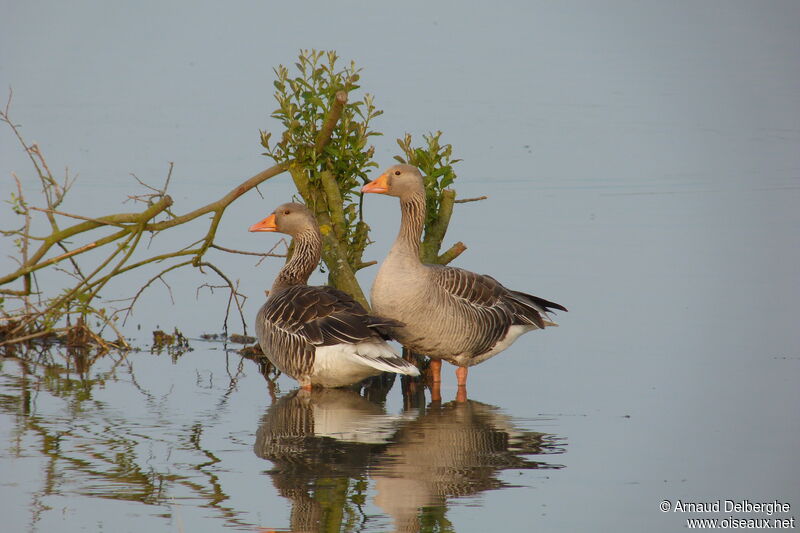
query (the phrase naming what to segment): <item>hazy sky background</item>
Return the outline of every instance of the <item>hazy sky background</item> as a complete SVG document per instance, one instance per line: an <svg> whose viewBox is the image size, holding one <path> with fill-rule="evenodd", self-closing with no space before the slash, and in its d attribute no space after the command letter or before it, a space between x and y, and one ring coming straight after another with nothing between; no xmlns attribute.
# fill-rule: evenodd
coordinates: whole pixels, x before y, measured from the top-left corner
<svg viewBox="0 0 800 533"><path fill-rule="evenodd" d="M363 87L386 113L374 123L385 135L375 139L378 164L386 167L397 152L394 138L442 129L463 162L458 166L461 197L489 193L492 202L457 210L452 239L470 240L459 231L461 214L491 213L494 229L511 227L519 210L543 208L529 201L553 190L675 193L796 186L800 170L799 129L800 35L795 29L800 13L797 2L617 2L606 6L592 2L520 2L464 6L456 2L406 2L402 4L243 2L226 5L198 2L107 3L7 2L0 42L0 85L15 89L12 114L29 140L40 143L53 169L69 168L81 176L65 208L97 214L131 209L120 203L137 189L130 172L150 183L161 184L170 160L176 163L171 189L181 213L213 200L270 163L259 154L258 129L280 130L268 114L274 109L272 68L281 63L292 65L300 48L336 49L345 61L354 60L363 68ZM240 201L240 219L228 215L223 222L224 241L246 249L268 245L241 230L293 193L288 176L269 181L264 202L254 194ZM741 218L727 222L746 234L755 224L763 234L781 230L779 213L742 206ZM0 132L0 172L31 176L26 161L8 131ZM506 182L525 182L525 201L518 207L493 191ZM378 243L367 253L379 258L394 237L392 229L374 235ZM377 208L370 215L376 227L395 223L393 215ZM719 195L703 199L708 218L719 218ZM596 195L582 197L581 211L591 211ZM365 285L374 273L362 271ZM561 211L565 218L585 215Z"/></svg>
<svg viewBox="0 0 800 533"><path fill-rule="evenodd" d="M13 115L29 141L39 142L53 169L68 167L81 175L63 209L93 215L138 209L124 199L138 190L130 174L160 185L171 160L175 165L171 188L179 214L214 200L271 163L260 154L258 129L281 133L272 119L274 66L293 63L300 48L334 49L363 68L362 86L386 113L376 121L376 159L381 167L391 164L397 136L441 130L459 158L457 188L461 197L489 194L488 201L458 206L445 244L462 239L469 247L457 265L493 275L510 286L558 301L571 309L557 330L527 337L470 375L470 395L523 418L551 413L555 432L569 439L564 469L534 489L491 493L484 508L454 510L454 521L489 528L502 516L512 521L531 502L548 507L542 530L631 530L675 531L680 521L655 509L661 497L784 499L800 509L797 479L798 338L795 306L800 297L800 30L800 3L795 1L441 2L4 2L0 11L0 89L14 87ZM194 297L202 277L188 271L170 279L178 302L174 307L163 291L150 294L134 317L146 333L158 324L194 335L219 330L225 295ZM288 176L281 176L238 201L220 225L219 244L247 250L267 249L277 239L245 230L294 193ZM216 255L250 296L245 311L253 317L280 264ZM364 258L382 259L394 237L399 217L394 199L369 197L365 213L375 241ZM27 161L7 129L0 128L0 195L6 200L12 189L11 172L32 180ZM196 225L155 240L153 249L191 243L203 226ZM108 289L106 297L130 296L135 279ZM364 288L371 283L375 268L358 273ZM0 226L9 226L10 209L0 210ZM3 256L0 270L13 265Z"/></svg>

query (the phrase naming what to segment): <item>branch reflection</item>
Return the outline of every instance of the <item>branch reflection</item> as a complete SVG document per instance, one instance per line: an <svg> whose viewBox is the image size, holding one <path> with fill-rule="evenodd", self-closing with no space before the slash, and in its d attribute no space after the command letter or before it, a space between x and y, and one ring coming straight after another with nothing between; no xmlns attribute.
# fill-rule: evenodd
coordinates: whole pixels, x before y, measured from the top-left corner
<svg viewBox="0 0 800 533"><path fill-rule="evenodd" d="M227 505L229 498L215 471L219 460L217 450L207 447L205 434L231 393L227 390L211 413L198 413L195 419L186 419L174 408L182 399L163 369L176 366L176 359L154 354L74 349L57 345L32 345L26 349L4 354L0 362L0 417L9 422L10 446L0 449L0 460L11 461L21 457L42 457L41 481L27 481L22 490L30 492L28 530L35 531L44 514L55 512L42 502L55 497L70 497L69 504L84 509L89 497L154 506L150 514L169 518L171 513L179 512L176 500L214 509L217 516L228 526L254 528L242 520L240 511ZM143 372L136 372L134 361L143 363Z"/></svg>

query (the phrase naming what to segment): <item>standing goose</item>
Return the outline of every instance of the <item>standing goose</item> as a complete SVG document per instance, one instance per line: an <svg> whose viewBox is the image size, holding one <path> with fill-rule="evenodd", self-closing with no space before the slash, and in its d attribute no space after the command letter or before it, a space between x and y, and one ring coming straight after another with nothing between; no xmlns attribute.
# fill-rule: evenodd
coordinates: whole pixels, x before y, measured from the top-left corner
<svg viewBox="0 0 800 533"><path fill-rule="evenodd" d="M566 311L565 307L538 297L508 289L491 277L452 267L424 264L419 259L420 242L426 213L424 180L418 169L410 165L393 165L379 177L362 188L362 192L384 194L399 197L402 217L398 237L380 268L371 290L371 299L374 311L380 315L402 322L405 327L390 329L392 336L409 349L430 357L434 383L440 382L441 359L456 365L460 397L464 400L468 367L482 362L507 348L523 333L553 324L546 313L554 309Z"/></svg>
<svg viewBox="0 0 800 533"><path fill-rule="evenodd" d="M257 313L256 332L262 351L279 370L297 380L305 390L315 385L326 387L339 387L353 384L384 371L416 376L420 373L415 366L403 360L384 340L383 333L387 327L399 328L403 325L397 321L371 315L349 295L331 287L306 285L309 276L319 263L321 246L321 236L315 218L305 206L295 203L287 203L280 206L268 217L250 227L249 231L282 232L294 238L294 254L280 271L273 284L266 302Z"/></svg>

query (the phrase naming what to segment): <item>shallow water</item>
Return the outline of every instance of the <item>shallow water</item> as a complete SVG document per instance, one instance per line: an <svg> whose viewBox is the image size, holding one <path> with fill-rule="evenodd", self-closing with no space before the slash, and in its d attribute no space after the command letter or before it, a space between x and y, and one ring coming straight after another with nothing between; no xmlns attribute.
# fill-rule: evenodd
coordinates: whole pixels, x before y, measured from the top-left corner
<svg viewBox="0 0 800 533"><path fill-rule="evenodd" d="M331 47L365 67L363 85L386 112L375 124L386 135L375 139L378 163L390 164L396 136L441 129L459 158L458 196L489 195L488 201L458 205L445 243L461 240L469 246L456 265L492 275L508 286L565 304L558 328L527 334L503 354L470 371L468 405L456 405L453 368L443 368L442 406L417 393L405 397L400 383L359 394L336 391L304 397L282 376L273 389L256 364L198 336L221 330L228 296L196 288L211 279L193 271L170 277L171 294L162 287L146 294L125 330L145 351L86 360L56 350L36 357L0 361L0 509L8 531L159 531L300 530L319 519L324 531L489 531L677 531L688 518L769 518L765 513L661 513L660 501L777 500L792 505L780 518L798 516L800 353L795 307L800 297L800 40L797 3L745 3L522 3L465 10L457 3L408 3L401 8L352 4L318 7L318 18L296 7L243 4L240 13L196 4L113 8L52 3L43 14L30 4L13 5L0 33L0 79L16 91L11 111L30 139L39 141L53 169L68 165L81 175L63 210L95 215L134 209L121 201L137 189L129 171L151 183L162 183L169 160L176 164L171 187L178 213L209 203L267 165L258 146L258 128L270 128L272 66L291 62L299 47ZM221 245L245 250L267 250L277 239L245 230L293 193L289 178L273 178L227 213L220 226ZM219 254L213 258L241 283L249 326L280 263ZM394 239L399 217L394 198L369 197L364 206L374 241L364 259L381 259ZM10 171L30 180L28 164L7 131L0 131L0 167L3 199L10 195ZM146 351L155 327L187 333L194 350L176 357ZM190 244L202 226L155 239L151 251ZM152 271L108 289L107 299L127 297ZM363 287L370 286L373 268L358 273ZM0 210L2 227L12 225L10 209ZM41 286L57 291L59 283L42 275ZM13 265L3 253L1 271ZM300 19L303 31L287 31ZM232 316L230 330L243 330Z"/></svg>
<svg viewBox="0 0 800 533"><path fill-rule="evenodd" d="M449 509L476 504L485 492L542 483L552 470L564 468L557 460L565 450L564 438L550 432L553 418L514 419L497 407L472 400L465 403L425 402L421 392L407 392L401 405L388 396L394 379L380 379L360 391L345 389L283 392L256 364L225 353L221 346L202 346L180 357L149 353L112 354L95 361L57 350L24 359L5 359L1 374L3 439L7 444L1 460L6 477L3 486L10 496L5 505L14 506L13 530L57 528L68 518L70 530L137 530L143 525L157 529L210 530L220 525L243 531L289 527L293 531L382 531L393 523L402 531L415 531L427 524L450 527Z"/></svg>

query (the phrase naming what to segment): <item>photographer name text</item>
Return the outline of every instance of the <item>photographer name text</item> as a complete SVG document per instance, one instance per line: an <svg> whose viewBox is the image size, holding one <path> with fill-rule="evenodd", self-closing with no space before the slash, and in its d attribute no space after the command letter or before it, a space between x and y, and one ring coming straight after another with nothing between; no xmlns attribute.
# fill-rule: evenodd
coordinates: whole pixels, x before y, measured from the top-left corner
<svg viewBox="0 0 800 533"><path fill-rule="evenodd" d="M776 514L781 514L791 512L791 504L775 500L767 502L763 502L746 500L734 500L727 499L703 502L677 500L666 510L674 512L699 513L763 513L769 516Z"/></svg>

